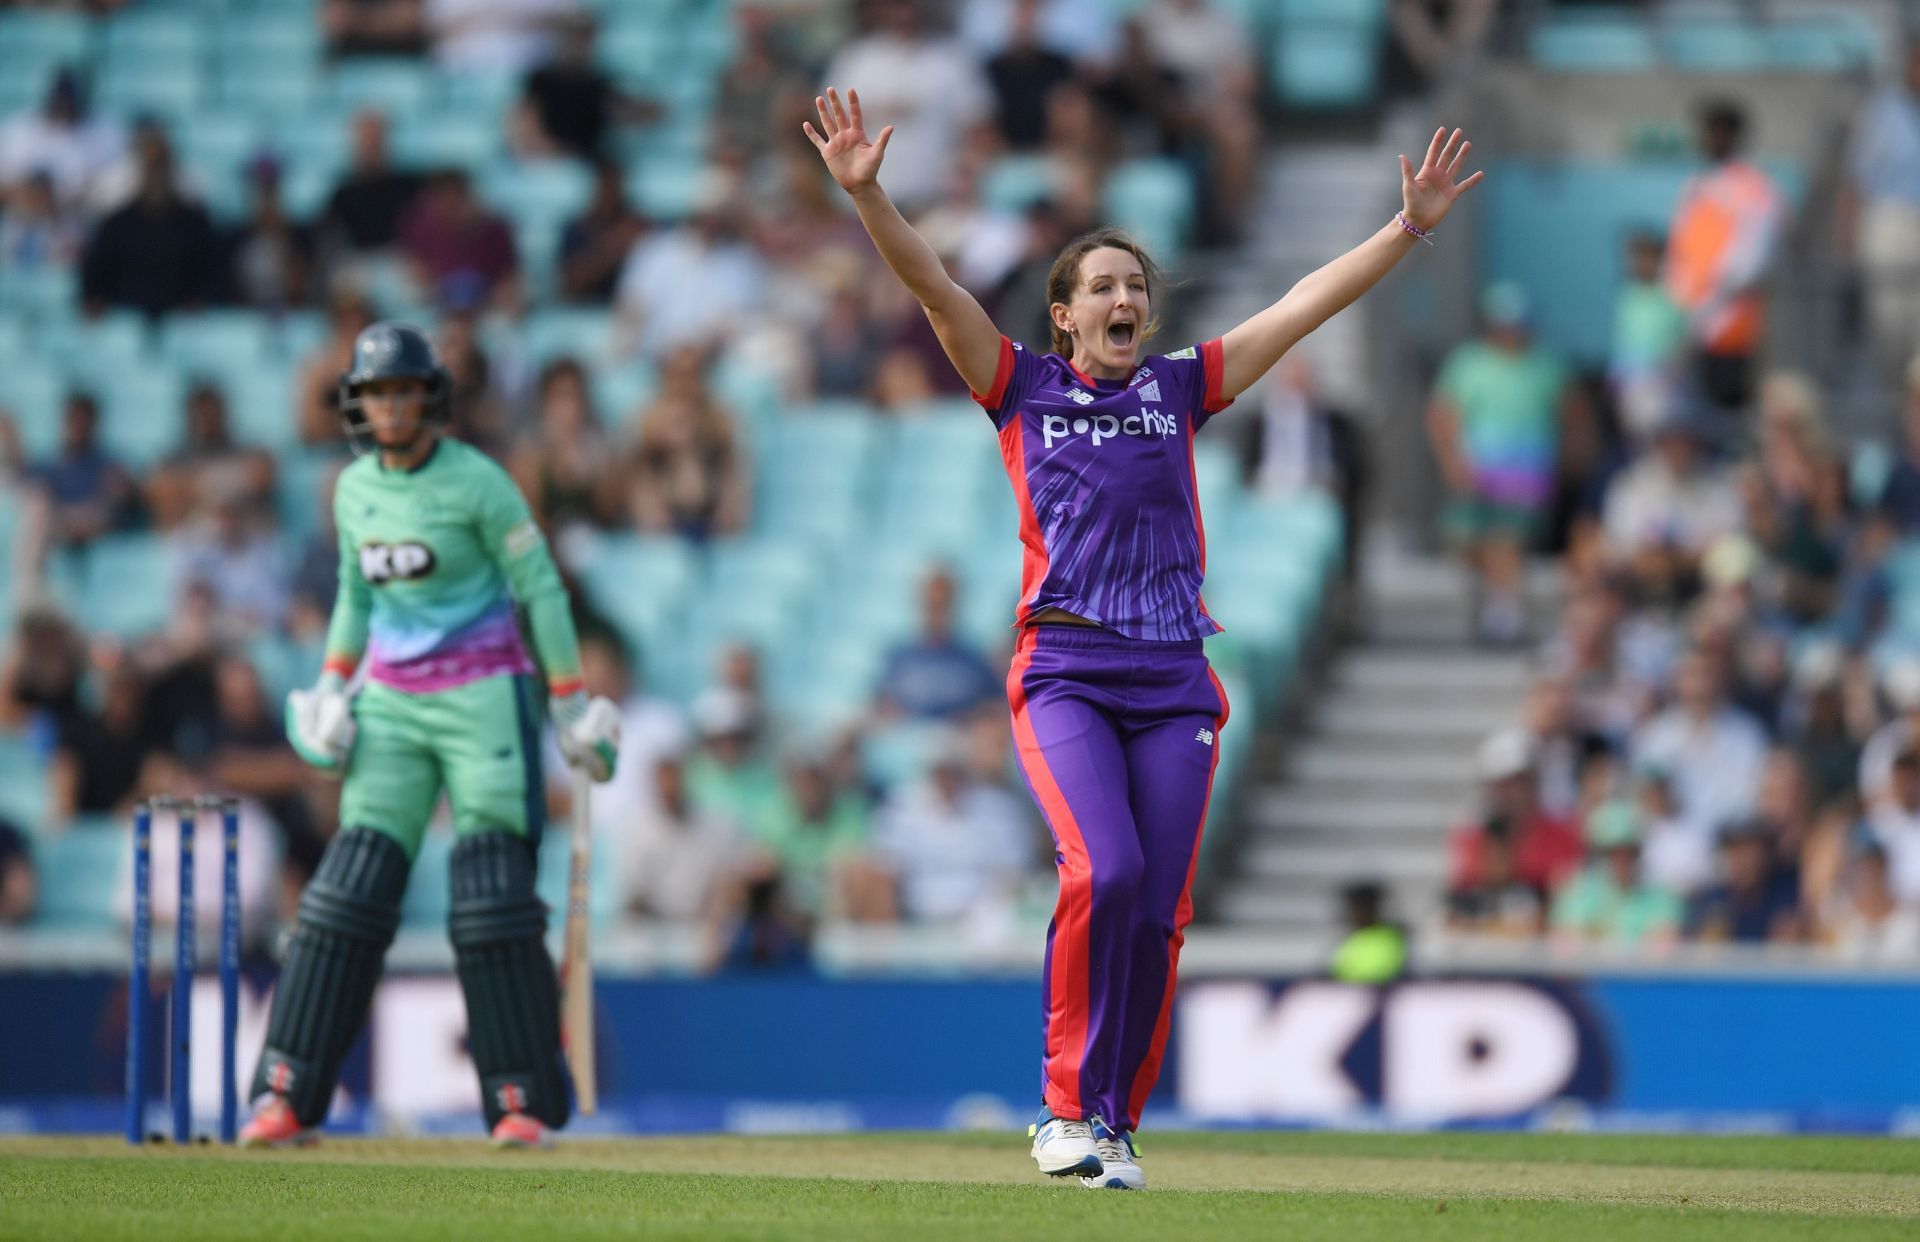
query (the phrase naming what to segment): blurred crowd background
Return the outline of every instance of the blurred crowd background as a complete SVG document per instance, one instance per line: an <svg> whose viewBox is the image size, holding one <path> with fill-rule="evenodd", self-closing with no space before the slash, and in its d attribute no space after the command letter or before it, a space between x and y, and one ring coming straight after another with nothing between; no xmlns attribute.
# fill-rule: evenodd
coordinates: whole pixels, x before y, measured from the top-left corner
<svg viewBox="0 0 1920 1242"><path fill-rule="evenodd" d="M455 380L454 433L497 456L522 484L574 590L590 687L626 708L621 777L595 804L602 923L680 928L706 965L800 966L823 926L922 926L983 947L1026 937L1053 904L1049 841L1011 766L1002 686L1018 579L1017 517L989 430L799 133L822 85L857 86L871 120L897 124L885 186L1010 336L1046 347L1045 270L1068 238L1104 222L1132 229L1182 281L1156 299L1169 349L1227 327L1194 313L1228 272L1295 225L1262 209L1262 162L1279 150L1489 111L1476 83L1502 65L1567 76L1655 74L1685 102L1631 140L1606 194L1515 159L1442 239L1468 306L1383 296L1358 313L1382 341L1426 343L1372 364L1418 377L1332 401L1307 365L1284 364L1198 447L1218 663L1235 702L1201 881L1232 866L1235 816L1312 702L1318 656L1366 606L1367 532L1390 524L1462 557L1472 642L1527 658L1525 710L1479 748L1480 807L1448 839L1447 876L1427 905L1350 893L1354 923L1655 953L1686 939L1818 944L1861 955L1920 953L1920 201L1920 74L1895 3L1558 3L1516 0L137 0L0 6L0 506L10 627L0 702L0 921L59 933L113 925L132 800L217 789L245 796L248 924L264 944L326 845L337 794L285 746L280 697L313 677L335 582L329 487L346 456L333 398L355 332L382 316L429 323ZM1771 141L1749 87L1769 74L1846 83L1840 130L1815 143ZM409 926L443 921L445 833L431 835L407 904ZM1781 314L1783 268L1811 250L1837 275L1822 299ZM1475 145L1491 161L1527 127L1511 115ZM1386 219L1391 197L1341 210ZM558 899L556 839L541 884Z"/></svg>

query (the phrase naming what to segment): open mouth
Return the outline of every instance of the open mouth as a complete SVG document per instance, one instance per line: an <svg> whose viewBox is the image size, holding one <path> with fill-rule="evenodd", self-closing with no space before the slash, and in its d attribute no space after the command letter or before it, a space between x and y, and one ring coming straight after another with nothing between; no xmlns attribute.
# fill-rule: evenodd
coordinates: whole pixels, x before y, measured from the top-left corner
<svg viewBox="0 0 1920 1242"><path fill-rule="evenodd" d="M1107 339L1112 346L1123 349L1129 347L1134 343L1136 332L1136 325L1128 321L1118 321L1110 324L1107 330Z"/></svg>

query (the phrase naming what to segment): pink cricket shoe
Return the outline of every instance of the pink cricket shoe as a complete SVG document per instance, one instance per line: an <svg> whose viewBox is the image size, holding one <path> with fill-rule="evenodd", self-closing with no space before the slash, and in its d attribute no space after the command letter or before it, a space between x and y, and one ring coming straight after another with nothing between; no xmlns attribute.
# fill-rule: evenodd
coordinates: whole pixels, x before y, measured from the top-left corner
<svg viewBox="0 0 1920 1242"><path fill-rule="evenodd" d="M491 1145L497 1149L508 1150L546 1149L553 1146L552 1134L542 1122L523 1113L509 1112L494 1127L491 1134Z"/></svg>
<svg viewBox="0 0 1920 1242"><path fill-rule="evenodd" d="M266 1149L311 1146L319 1141L317 1127L302 1127L285 1097L271 1093L258 1108L238 1136L238 1146L249 1149Z"/></svg>

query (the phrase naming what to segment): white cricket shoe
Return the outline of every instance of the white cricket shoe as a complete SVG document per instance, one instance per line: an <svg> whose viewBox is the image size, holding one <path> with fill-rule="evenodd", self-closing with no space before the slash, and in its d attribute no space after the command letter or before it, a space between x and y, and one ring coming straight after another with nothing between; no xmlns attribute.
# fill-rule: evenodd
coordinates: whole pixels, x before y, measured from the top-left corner
<svg viewBox="0 0 1920 1242"><path fill-rule="evenodd" d="M1098 1174L1080 1178L1084 1187L1091 1189L1134 1190L1145 1189L1146 1182L1130 1137L1126 1132L1112 1130L1097 1116L1092 1123L1096 1149L1103 1167Z"/></svg>
<svg viewBox="0 0 1920 1242"><path fill-rule="evenodd" d="M1043 1109L1037 1121L1028 1129L1033 1141L1031 1153L1040 1171L1050 1176L1091 1176L1101 1172L1103 1164L1096 1146L1092 1122L1060 1118Z"/></svg>

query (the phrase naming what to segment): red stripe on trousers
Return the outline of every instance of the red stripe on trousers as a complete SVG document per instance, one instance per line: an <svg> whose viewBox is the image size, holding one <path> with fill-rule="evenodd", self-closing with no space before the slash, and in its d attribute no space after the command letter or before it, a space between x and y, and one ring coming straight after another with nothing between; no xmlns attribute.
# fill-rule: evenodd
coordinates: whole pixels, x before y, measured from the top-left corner
<svg viewBox="0 0 1920 1242"><path fill-rule="evenodd" d="M1014 738L1027 775L1064 856L1054 920L1055 930L1048 981L1048 1006L1045 1044L1047 1105L1056 1117L1084 1119L1080 1080L1090 1016L1090 941L1092 902L1092 874L1090 858L1080 828L1047 763L1030 718L1024 684L1037 634L1030 628L1021 634L1007 682Z"/></svg>
<svg viewBox="0 0 1920 1242"><path fill-rule="evenodd" d="M1159 1077L1169 1032L1172 1004L1176 986L1179 954L1184 942L1184 932L1193 917L1191 893L1219 758L1220 736L1230 713L1227 696L1216 674L1209 667L1208 676L1219 698L1221 709L1214 726L1215 745L1199 822L1195 829L1193 850L1175 916L1174 929L1168 945L1168 968L1165 986L1150 1048L1136 1074L1128 1098L1127 1129L1136 1128L1145 1103Z"/></svg>

